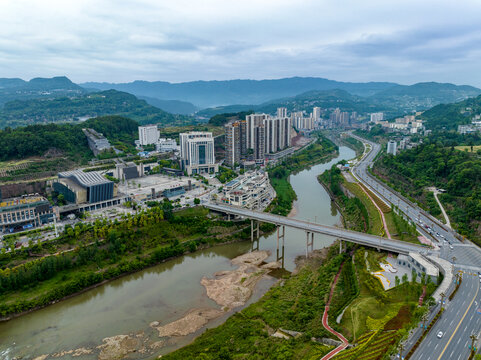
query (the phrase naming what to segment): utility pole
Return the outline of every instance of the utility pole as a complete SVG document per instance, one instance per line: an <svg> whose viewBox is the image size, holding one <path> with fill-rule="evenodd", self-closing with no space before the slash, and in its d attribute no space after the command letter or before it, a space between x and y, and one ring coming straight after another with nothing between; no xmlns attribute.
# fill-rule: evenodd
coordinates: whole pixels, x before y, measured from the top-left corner
<svg viewBox="0 0 481 360"><path fill-rule="evenodd" d="M473 354L474 355L476 351L475 344L477 340L477 335L473 334L471 336L470 334L471 341L472 339L471 350L471 354Z"/></svg>

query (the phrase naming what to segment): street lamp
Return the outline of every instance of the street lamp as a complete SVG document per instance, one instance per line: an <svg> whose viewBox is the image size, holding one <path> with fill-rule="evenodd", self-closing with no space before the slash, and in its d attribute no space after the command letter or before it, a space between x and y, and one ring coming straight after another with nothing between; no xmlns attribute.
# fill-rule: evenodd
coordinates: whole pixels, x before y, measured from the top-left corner
<svg viewBox="0 0 481 360"><path fill-rule="evenodd" d="M422 316L423 326L424 331L426 331L427 327L426 326L426 322L428 319L428 318L427 314L425 314Z"/></svg>
<svg viewBox="0 0 481 360"><path fill-rule="evenodd" d="M471 354L474 354L476 350L475 345L476 340L477 342L477 336L475 334L471 334L473 335L470 335L470 337L472 341L471 348L470 346L471 352Z"/></svg>
<svg viewBox="0 0 481 360"><path fill-rule="evenodd" d="M441 298L441 310L443 310L444 299L446 296L444 292L443 292L440 294Z"/></svg>

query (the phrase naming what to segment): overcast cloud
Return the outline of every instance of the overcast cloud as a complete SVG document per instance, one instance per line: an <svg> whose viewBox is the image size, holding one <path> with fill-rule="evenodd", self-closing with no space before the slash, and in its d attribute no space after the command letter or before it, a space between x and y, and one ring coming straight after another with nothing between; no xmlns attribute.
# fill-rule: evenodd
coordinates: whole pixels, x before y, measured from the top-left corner
<svg viewBox="0 0 481 360"><path fill-rule="evenodd" d="M0 77L20 77L25 79L65 75L76 82L94 81L125 82L138 79L178 82L182 81L244 78L257 79L297 76L314 76L346 81L392 81L407 84L423 81L436 81L481 86L481 2L475 0L449 1L406 0L401 1L317 0L136 0L0 0Z"/></svg>

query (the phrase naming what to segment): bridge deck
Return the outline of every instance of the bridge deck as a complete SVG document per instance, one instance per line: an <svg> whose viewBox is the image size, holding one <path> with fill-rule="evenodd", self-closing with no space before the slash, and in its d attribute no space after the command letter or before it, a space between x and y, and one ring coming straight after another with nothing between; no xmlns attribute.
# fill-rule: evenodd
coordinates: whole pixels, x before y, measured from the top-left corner
<svg viewBox="0 0 481 360"><path fill-rule="evenodd" d="M272 224L286 226L310 232L322 234L363 245L393 252L407 254L410 252L414 252L426 254L432 254L436 252L428 247L401 241L389 239L378 236L343 229L314 223L272 214L268 213L250 210L229 205L222 205L209 203L203 205L208 209L222 213L231 214Z"/></svg>

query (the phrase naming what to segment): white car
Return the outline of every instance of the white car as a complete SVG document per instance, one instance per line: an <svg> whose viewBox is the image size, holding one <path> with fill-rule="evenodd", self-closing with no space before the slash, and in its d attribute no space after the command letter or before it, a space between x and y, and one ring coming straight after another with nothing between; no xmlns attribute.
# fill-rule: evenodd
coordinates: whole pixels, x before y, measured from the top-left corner
<svg viewBox="0 0 481 360"><path fill-rule="evenodd" d="M437 337L440 338L444 337L443 336L443 332L441 331L440 331L437 333Z"/></svg>

